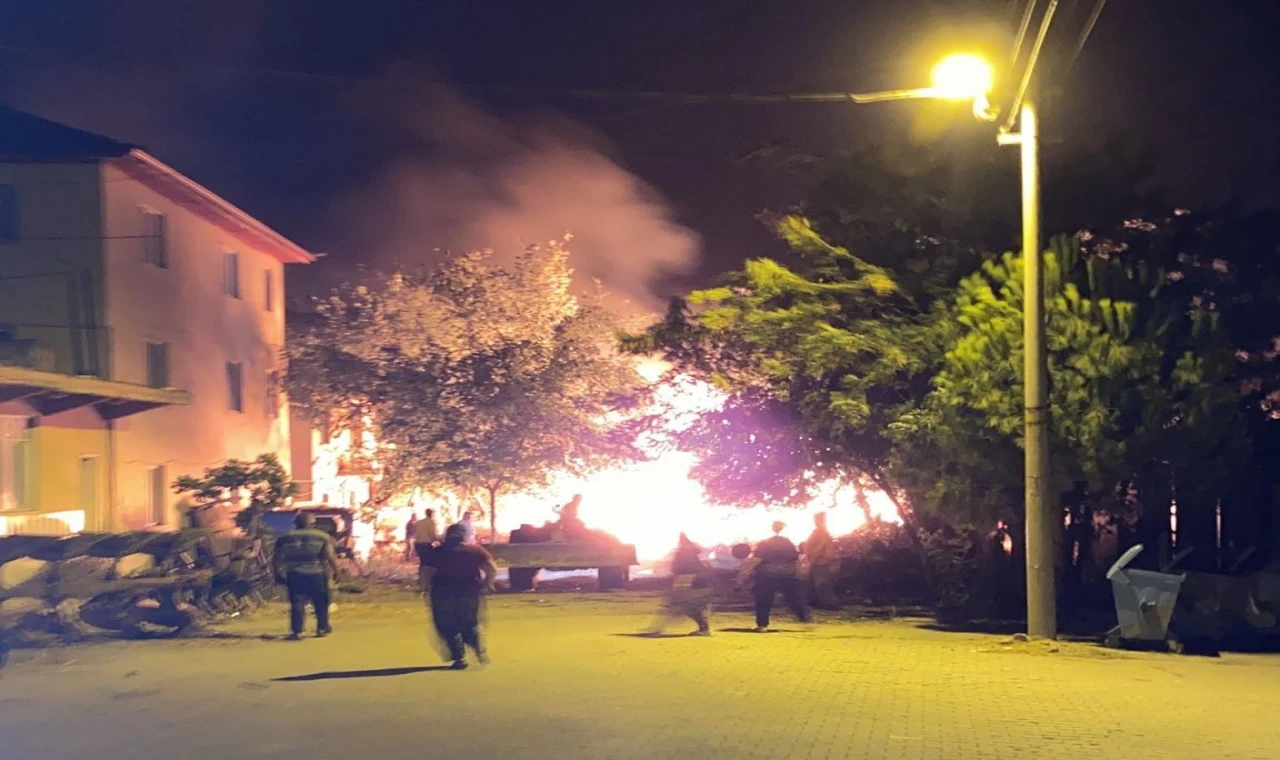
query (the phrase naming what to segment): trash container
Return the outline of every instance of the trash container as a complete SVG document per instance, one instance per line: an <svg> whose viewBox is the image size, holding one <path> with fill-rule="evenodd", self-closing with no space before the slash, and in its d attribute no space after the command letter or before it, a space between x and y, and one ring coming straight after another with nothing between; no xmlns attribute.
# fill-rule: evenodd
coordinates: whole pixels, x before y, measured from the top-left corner
<svg viewBox="0 0 1280 760"><path fill-rule="evenodd" d="M1123 641L1161 643L1169 640L1169 626L1185 575L1156 572L1126 568L1143 549L1143 545L1136 545L1121 556L1105 575L1112 584L1115 607L1119 624L1108 637L1108 643L1117 645Z"/></svg>

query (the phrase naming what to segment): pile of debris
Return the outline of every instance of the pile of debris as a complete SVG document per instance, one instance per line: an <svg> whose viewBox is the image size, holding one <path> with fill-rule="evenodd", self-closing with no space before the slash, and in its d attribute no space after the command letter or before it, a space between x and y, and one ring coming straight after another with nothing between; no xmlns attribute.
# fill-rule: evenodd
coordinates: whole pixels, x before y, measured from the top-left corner
<svg viewBox="0 0 1280 760"><path fill-rule="evenodd" d="M63 537L20 535L0 538L0 636L10 643L34 643L56 638L76 638L110 632L133 636L179 633L206 618L239 612L262 603L262 593L271 583L270 562L262 550L262 542L206 530L193 529L162 533L81 534Z"/></svg>

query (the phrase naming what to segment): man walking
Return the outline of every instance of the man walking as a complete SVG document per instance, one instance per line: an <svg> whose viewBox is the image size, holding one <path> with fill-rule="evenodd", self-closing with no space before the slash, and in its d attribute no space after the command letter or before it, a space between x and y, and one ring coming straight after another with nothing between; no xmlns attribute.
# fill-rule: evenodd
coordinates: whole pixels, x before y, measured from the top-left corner
<svg viewBox="0 0 1280 760"><path fill-rule="evenodd" d="M781 592L787 605L800 622L808 622L809 618L798 573L799 552L791 541L780 535L785 526L783 522L777 521L772 524L773 536L758 543L751 559L744 565L742 573L752 575L756 618L755 632L762 633L769 630L772 608L776 595Z"/></svg>
<svg viewBox="0 0 1280 760"><path fill-rule="evenodd" d="M275 544L273 560L276 580L286 585L290 602L290 640L300 640L304 626L308 601L313 606L317 622L317 637L327 636L331 631L329 620L330 598L330 584L337 581L338 567L333 539L328 533L314 528L315 518L313 514L303 511L294 519L295 529L279 537Z"/></svg>
<svg viewBox="0 0 1280 760"><path fill-rule="evenodd" d="M429 597L433 624L444 644L454 670L467 669L466 652L468 647L473 649L481 663L487 662L487 655L481 641L479 627L483 592L493 592L496 569L493 559L482 547L465 543L465 530L460 523L447 528L444 541L439 548L429 554L427 564L435 570L430 580Z"/></svg>
<svg viewBox="0 0 1280 760"><path fill-rule="evenodd" d="M425 594L430 590L430 576L433 570L428 563L428 558L440 541L439 529L435 520L434 510L428 508L425 512L424 517L415 524L414 548L419 561L419 588Z"/></svg>
<svg viewBox="0 0 1280 760"><path fill-rule="evenodd" d="M840 558L835 544L827 527L827 516L824 511L814 515L815 529L803 545L804 553L808 563L812 598L818 608L828 610L838 610L840 606L839 599L834 590L840 564Z"/></svg>

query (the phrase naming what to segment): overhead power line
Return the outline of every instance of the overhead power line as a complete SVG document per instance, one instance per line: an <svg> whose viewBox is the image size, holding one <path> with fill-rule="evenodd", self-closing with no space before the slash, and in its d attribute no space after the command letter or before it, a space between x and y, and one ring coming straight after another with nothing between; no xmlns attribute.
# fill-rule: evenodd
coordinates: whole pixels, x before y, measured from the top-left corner
<svg viewBox="0 0 1280 760"><path fill-rule="evenodd" d="M579 89L543 90L497 86L478 88L495 91L522 94L537 94L584 99L607 100L642 100L692 104L727 103L756 104L791 103L854 102L860 97L854 93L838 92L782 93L691 93L660 91L616 91Z"/></svg>
<svg viewBox="0 0 1280 760"><path fill-rule="evenodd" d="M712 93L642 90L612 90L573 88L543 88L485 84L464 81L455 83L464 90L493 92L506 94L598 100L620 100L661 101L678 104L736 103L749 104L846 102L854 101L854 93L840 92L755 93L738 92ZM136 64L140 68L174 71L202 72L343 83L372 83L380 80L372 75L312 72L265 67L201 63L163 63L147 62ZM0 44L0 51L47 59L55 59L54 64L102 70L102 65L73 55L67 52ZM115 66L134 65L123 61L114 61Z"/></svg>
<svg viewBox="0 0 1280 760"><path fill-rule="evenodd" d="M1011 128L1033 79L1035 69L1058 5L1060 0L1050 0L1040 25L1036 38L1030 51L1026 67L1017 91L1005 122L1000 130L1006 132Z"/></svg>
<svg viewBox="0 0 1280 760"><path fill-rule="evenodd" d="M1102 12L1106 5L1107 0L1097 0L1081 34L1066 70L1069 72L1074 66L1084 48L1094 29Z"/></svg>
<svg viewBox="0 0 1280 760"><path fill-rule="evenodd" d="M1011 70L1016 66L1021 55L1021 50L1031 23L1038 0L1027 0L1025 8L1016 34L1011 56L1010 66Z"/></svg>

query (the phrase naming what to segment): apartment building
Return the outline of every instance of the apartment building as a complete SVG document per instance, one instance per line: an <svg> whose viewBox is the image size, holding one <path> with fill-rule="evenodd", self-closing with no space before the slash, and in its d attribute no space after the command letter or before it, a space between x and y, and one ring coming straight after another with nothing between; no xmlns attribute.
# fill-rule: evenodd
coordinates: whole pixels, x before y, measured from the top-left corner
<svg viewBox="0 0 1280 760"><path fill-rule="evenodd" d="M249 459L270 452L289 462L289 416L281 382L283 374L285 265L310 263L314 256L222 198L137 147L0 106L0 533L161 528L177 526L181 506L170 485L179 475L197 474L230 458Z"/></svg>

